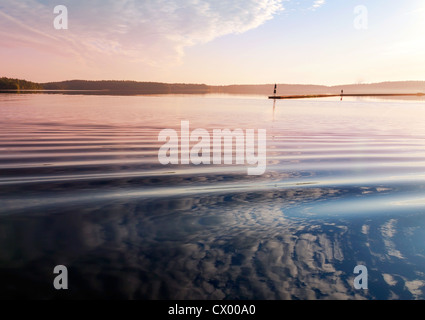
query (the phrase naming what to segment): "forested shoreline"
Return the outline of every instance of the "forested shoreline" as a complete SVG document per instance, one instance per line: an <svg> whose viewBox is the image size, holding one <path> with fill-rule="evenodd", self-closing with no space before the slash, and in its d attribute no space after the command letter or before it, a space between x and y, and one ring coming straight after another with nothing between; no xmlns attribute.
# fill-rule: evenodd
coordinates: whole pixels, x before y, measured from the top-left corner
<svg viewBox="0 0 425 320"><path fill-rule="evenodd" d="M44 90L47 91L74 91L94 93L99 94L203 94L214 93L237 94L250 94L269 95L273 93L274 84L244 85L232 85L214 86L202 84L169 83L105 80L99 81L77 80L43 83L37 83L25 80L2 77L0 80L0 91ZM353 84L333 86L297 84L277 84L277 94L281 95L290 94L339 94L343 89L345 93L416 93L425 93L425 81L401 81L397 82L386 82L366 84Z"/></svg>

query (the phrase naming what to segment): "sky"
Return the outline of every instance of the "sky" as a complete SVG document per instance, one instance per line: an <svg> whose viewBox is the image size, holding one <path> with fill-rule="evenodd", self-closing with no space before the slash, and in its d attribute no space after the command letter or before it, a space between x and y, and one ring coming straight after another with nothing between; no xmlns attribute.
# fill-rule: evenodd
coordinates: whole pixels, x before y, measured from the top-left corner
<svg viewBox="0 0 425 320"><path fill-rule="evenodd" d="M173 83L203 83L211 85L287 83L331 85L388 81L425 80L425 1L421 0L294 0L65 0L0 0L0 76L25 79L38 82L60 81L73 79L154 81ZM58 24L64 28L64 11L53 12L58 4L67 8L67 29L57 29Z"/></svg>

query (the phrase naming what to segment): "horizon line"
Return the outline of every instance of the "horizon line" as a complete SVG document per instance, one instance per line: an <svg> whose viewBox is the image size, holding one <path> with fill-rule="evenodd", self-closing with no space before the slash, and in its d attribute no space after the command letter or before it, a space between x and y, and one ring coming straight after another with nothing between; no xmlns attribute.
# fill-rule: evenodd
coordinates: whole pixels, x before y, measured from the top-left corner
<svg viewBox="0 0 425 320"><path fill-rule="evenodd" d="M285 83L273 82L267 83L245 84L240 83L226 84L213 84L189 82L170 82L138 80L127 80L107 79L97 80L77 79L73 79L54 81L41 82L20 78L13 78L5 76L1 76L0 78L4 78L14 80L21 80L30 82L38 84L43 84L56 83L76 81L97 82L124 82L147 83L169 84L171 85L175 84L196 85L203 85L211 87L218 87L241 86L256 86L279 85L302 86L311 86L334 87L348 86L359 85L368 85L390 83L425 82L425 80L390 80L374 82L351 83L341 84L336 84L330 85L309 83L305 84L301 83Z"/></svg>

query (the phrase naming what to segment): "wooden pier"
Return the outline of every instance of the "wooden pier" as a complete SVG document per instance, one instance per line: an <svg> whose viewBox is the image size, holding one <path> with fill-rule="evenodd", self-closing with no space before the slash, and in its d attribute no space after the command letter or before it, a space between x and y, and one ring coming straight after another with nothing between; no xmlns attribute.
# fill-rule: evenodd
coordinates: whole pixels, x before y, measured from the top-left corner
<svg viewBox="0 0 425 320"><path fill-rule="evenodd" d="M379 93L375 94L372 93L368 94L317 94L301 95L297 95L275 96L269 96L269 99L299 99L316 98L337 97L382 97L389 96L387 97L408 96L425 96L425 93Z"/></svg>

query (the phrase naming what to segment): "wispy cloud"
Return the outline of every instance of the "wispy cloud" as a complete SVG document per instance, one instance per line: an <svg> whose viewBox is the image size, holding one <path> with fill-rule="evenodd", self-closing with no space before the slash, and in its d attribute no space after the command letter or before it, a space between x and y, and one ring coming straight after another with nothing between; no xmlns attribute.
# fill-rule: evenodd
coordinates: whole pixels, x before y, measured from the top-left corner
<svg viewBox="0 0 425 320"><path fill-rule="evenodd" d="M24 46L61 54L82 55L95 61L101 56L103 60L107 57L119 57L152 65L176 62L184 53L184 48L198 44L208 42L225 35L243 33L259 26L272 18L275 14L283 9L281 0L237 0L233 1L215 0L162 0L150 1L128 0L119 1L107 0L65 0L60 3L67 6L69 15L69 30L54 30L53 25L53 8L58 4L57 0L5 0L0 3L0 30L6 30L0 38L0 46Z"/></svg>
<svg viewBox="0 0 425 320"><path fill-rule="evenodd" d="M319 8L324 5L326 1L324 0L315 0L311 8L312 9L314 10Z"/></svg>

